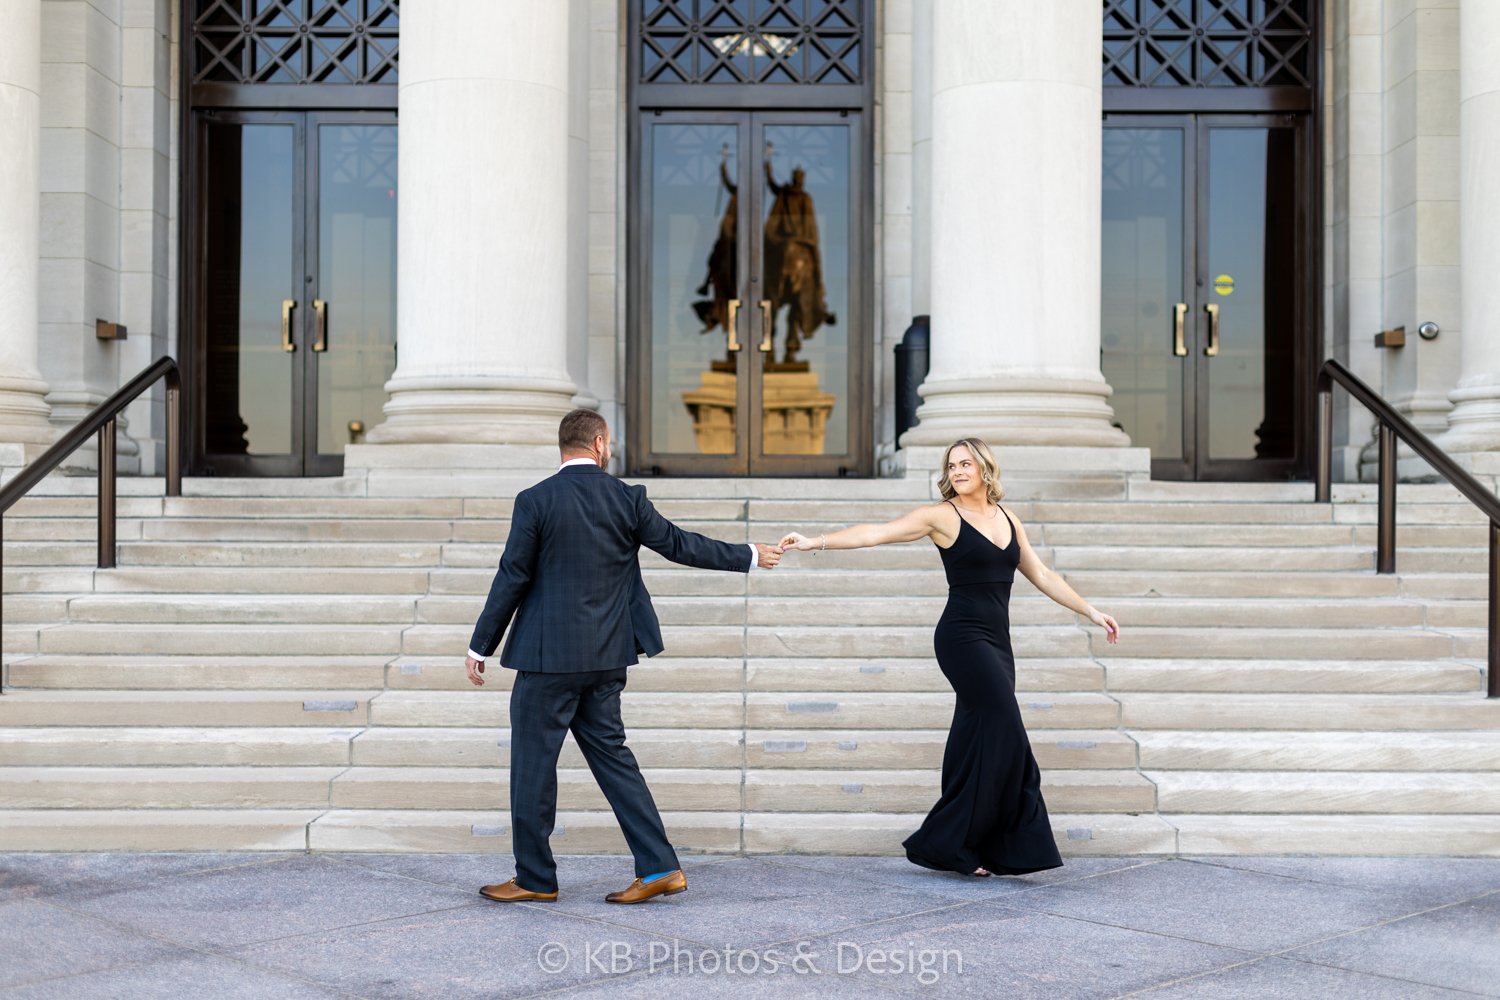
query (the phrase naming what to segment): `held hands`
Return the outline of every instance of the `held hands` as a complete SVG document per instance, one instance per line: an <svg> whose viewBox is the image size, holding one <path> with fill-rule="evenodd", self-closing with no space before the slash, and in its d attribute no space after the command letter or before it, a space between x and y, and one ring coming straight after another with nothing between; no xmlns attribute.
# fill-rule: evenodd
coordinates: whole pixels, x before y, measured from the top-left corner
<svg viewBox="0 0 1500 1000"><path fill-rule="evenodd" d="M469 680L476 686L483 686L484 682L483 674L484 672L484 661L465 656L465 665Z"/></svg>
<svg viewBox="0 0 1500 1000"><path fill-rule="evenodd" d="M1093 624L1105 629L1107 642L1113 644L1118 643L1119 633L1119 626L1115 619L1108 615L1101 612L1096 609L1090 608L1089 619Z"/></svg>
<svg viewBox="0 0 1500 1000"><path fill-rule="evenodd" d="M808 551L820 548L819 540L809 539L798 532L793 531L785 535L781 540L780 544L783 549L793 548L799 551Z"/></svg>
<svg viewBox="0 0 1500 1000"><path fill-rule="evenodd" d="M774 569L782 559L783 547L779 545L770 545L759 543L755 543L757 554L757 566L764 569Z"/></svg>

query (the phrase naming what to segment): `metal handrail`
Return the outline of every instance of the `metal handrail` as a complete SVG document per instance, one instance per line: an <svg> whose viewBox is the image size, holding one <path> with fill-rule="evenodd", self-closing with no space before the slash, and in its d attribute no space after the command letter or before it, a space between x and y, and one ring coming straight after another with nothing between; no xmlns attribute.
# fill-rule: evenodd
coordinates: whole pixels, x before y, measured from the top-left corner
<svg viewBox="0 0 1500 1000"><path fill-rule="evenodd" d="M116 426L118 414L160 379L166 380L166 496L181 497L182 440L181 381L179 368L171 357L162 357L92 410L75 426L0 489L0 516L61 464L94 434L98 433L98 499L97 512L98 568L113 568L116 564ZM0 568L3 568L3 548L0 548Z"/></svg>
<svg viewBox="0 0 1500 1000"><path fill-rule="evenodd" d="M1395 573L1396 513L1396 441L1398 437L1488 517L1489 572L1487 598L1488 648L1487 697L1500 699L1500 497L1489 490L1371 388L1336 360L1326 360L1318 372L1319 428L1315 502L1324 503L1331 501L1333 415L1330 394L1336 381L1379 420L1378 451L1377 573Z"/></svg>

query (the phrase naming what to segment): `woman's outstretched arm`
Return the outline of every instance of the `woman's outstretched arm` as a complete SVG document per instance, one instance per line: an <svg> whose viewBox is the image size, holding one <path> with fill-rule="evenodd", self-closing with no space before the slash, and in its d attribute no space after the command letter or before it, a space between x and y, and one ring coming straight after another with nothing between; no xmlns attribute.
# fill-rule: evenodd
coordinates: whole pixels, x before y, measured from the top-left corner
<svg viewBox="0 0 1500 1000"><path fill-rule="evenodd" d="M1105 630L1107 641L1112 644L1118 641L1119 629L1118 623L1110 616L1099 611L1083 598L1058 574L1042 562L1031 547L1024 528L1019 518L1011 513L1011 518L1018 536L1021 551L1018 569L1039 591L1057 603L1078 614L1085 616L1094 624Z"/></svg>
<svg viewBox="0 0 1500 1000"><path fill-rule="evenodd" d="M863 524L809 537L795 531L787 533L780 543L783 548L795 548L801 551L842 550L871 547L883 544L915 541L925 537L936 536L940 543L951 543L951 529L942 521L942 512L947 506L939 504L921 507L895 520L882 524Z"/></svg>

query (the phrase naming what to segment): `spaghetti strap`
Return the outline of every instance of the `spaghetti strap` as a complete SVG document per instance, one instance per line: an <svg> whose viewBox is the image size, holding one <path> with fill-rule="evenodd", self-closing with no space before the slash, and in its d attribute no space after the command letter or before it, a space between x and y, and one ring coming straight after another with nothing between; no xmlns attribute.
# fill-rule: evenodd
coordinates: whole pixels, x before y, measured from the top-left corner
<svg viewBox="0 0 1500 1000"><path fill-rule="evenodd" d="M997 506L1006 517L1008 523L1012 530L1012 543L1018 544L1018 532L1015 523L1007 512L997 504ZM1008 544L1007 549L1010 548Z"/></svg>

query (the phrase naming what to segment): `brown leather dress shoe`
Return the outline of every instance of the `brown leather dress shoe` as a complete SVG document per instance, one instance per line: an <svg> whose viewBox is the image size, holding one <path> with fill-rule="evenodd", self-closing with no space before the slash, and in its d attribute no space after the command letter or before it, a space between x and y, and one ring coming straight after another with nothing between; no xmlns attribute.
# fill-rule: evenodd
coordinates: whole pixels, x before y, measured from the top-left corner
<svg viewBox="0 0 1500 1000"><path fill-rule="evenodd" d="M532 892L516 885L516 880L513 878L502 884L482 886L478 892L486 898L494 901L503 902L535 901L548 902L556 901L558 896L557 892L545 893Z"/></svg>
<svg viewBox="0 0 1500 1000"><path fill-rule="evenodd" d="M605 898L607 902L627 904L639 903L660 895L676 894L686 890L687 881L684 873L680 869L647 883L640 878L635 879L627 889L608 894Z"/></svg>

